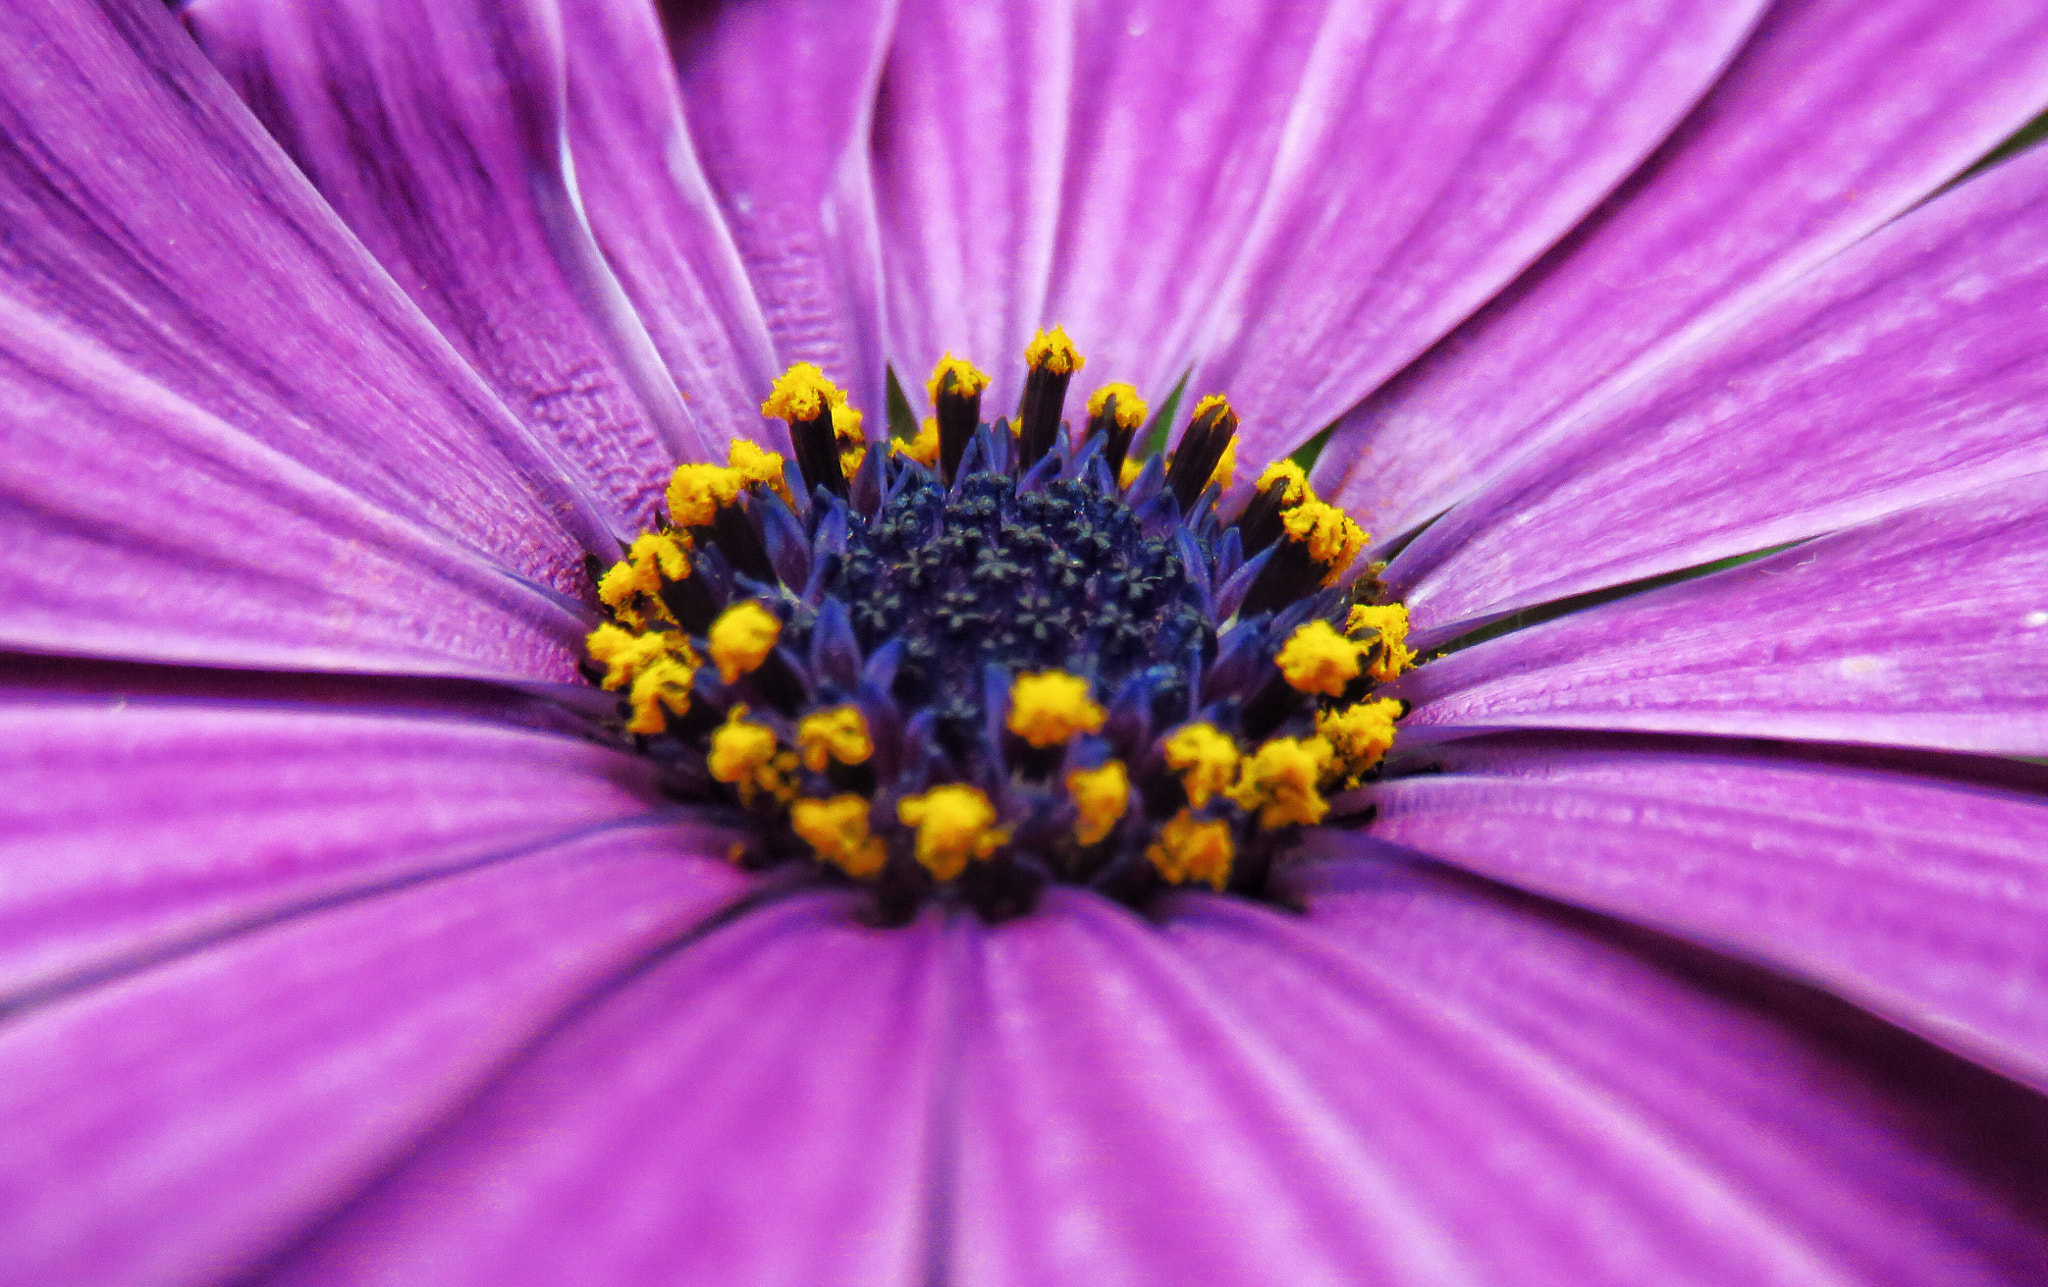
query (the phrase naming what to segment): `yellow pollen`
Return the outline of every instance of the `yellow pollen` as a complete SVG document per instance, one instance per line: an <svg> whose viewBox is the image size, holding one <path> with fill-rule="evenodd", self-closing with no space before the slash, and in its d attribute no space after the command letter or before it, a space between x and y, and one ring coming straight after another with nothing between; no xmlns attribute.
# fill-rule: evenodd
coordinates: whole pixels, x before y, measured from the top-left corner
<svg viewBox="0 0 2048 1287"><path fill-rule="evenodd" d="M799 799L792 804L790 815L792 829L814 849L820 860L835 865L851 877L862 880L880 872L888 856L884 841L869 834L870 801L855 794L843 794L823 800Z"/></svg>
<svg viewBox="0 0 2048 1287"><path fill-rule="evenodd" d="M1332 748L1332 758L1327 770L1327 783L1348 787L1356 785L1362 774L1378 764L1394 741L1396 718L1400 715L1401 703L1393 698L1359 702L1343 709L1317 712L1315 725L1317 736Z"/></svg>
<svg viewBox="0 0 2048 1287"><path fill-rule="evenodd" d="M792 424L816 419L822 406L840 406L846 403L846 395L826 378L821 370L813 364L800 362L793 365L775 382L772 392L760 409L765 417L782 419Z"/></svg>
<svg viewBox="0 0 2048 1287"><path fill-rule="evenodd" d="M592 660L606 667L606 673L600 683L607 690L616 691L627 688L646 667L663 658L674 657L688 660L693 667L697 658L681 633L660 631L636 634L615 624L607 623L599 626L587 636L586 648Z"/></svg>
<svg viewBox="0 0 2048 1287"><path fill-rule="evenodd" d="M1211 394L1203 397L1195 404L1190 417L1190 423L1201 419L1205 413L1213 409L1219 409L1227 414L1230 410L1226 396L1222 394Z"/></svg>
<svg viewBox="0 0 2048 1287"><path fill-rule="evenodd" d="M1075 828L1076 838L1081 845L1093 845L1106 838L1127 811L1130 787L1127 769L1121 761L1111 759L1098 768L1071 770L1065 780L1068 794L1079 815Z"/></svg>
<svg viewBox="0 0 2048 1287"><path fill-rule="evenodd" d="M736 787L743 803L751 804L758 794L765 793L785 803L796 794L791 778L797 759L792 753L779 749L772 729L745 718L749 709L743 704L733 706L725 722L713 733L707 764L713 779Z"/></svg>
<svg viewBox="0 0 2048 1287"><path fill-rule="evenodd" d="M892 450L927 466L935 464L939 460L940 444L936 417L924 417L918 434L908 440L892 439L890 445Z"/></svg>
<svg viewBox="0 0 2048 1287"><path fill-rule="evenodd" d="M1284 486L1281 502L1283 508L1290 508L1303 502L1315 500L1315 494L1307 479L1305 471L1291 460L1279 460L1270 465L1260 474L1256 484L1258 490L1264 491L1276 485Z"/></svg>
<svg viewBox="0 0 2048 1287"><path fill-rule="evenodd" d="M1013 684L1007 727L1032 746L1041 749L1067 742L1076 732L1097 732L1106 720L1106 711L1090 698L1087 680L1061 671L1047 671L1018 676Z"/></svg>
<svg viewBox="0 0 2048 1287"><path fill-rule="evenodd" d="M805 716L799 723L797 733L798 748L803 764L813 772L824 772L831 760L850 766L866 762L874 752L865 717L857 707L840 706Z"/></svg>
<svg viewBox="0 0 2048 1287"><path fill-rule="evenodd" d="M1339 697L1361 672L1363 656L1371 651L1370 647L1348 639L1325 621L1312 620L1297 628L1276 655L1275 662L1289 685L1299 691Z"/></svg>
<svg viewBox="0 0 2048 1287"><path fill-rule="evenodd" d="M1295 823L1311 825L1321 822L1329 808L1317 789L1334 755L1331 745L1320 737L1301 739L1286 737L1268 741L1242 763L1238 784L1231 789L1230 798L1248 813L1256 812L1260 827L1268 829Z"/></svg>
<svg viewBox="0 0 2048 1287"><path fill-rule="evenodd" d="M1408 612L1403 604L1355 605L1350 609L1345 628L1347 634L1357 634L1365 630L1375 631L1383 647L1369 669L1373 677L1380 682L1389 682L1413 666L1415 653L1405 644L1409 628Z"/></svg>
<svg viewBox="0 0 2048 1287"><path fill-rule="evenodd" d="M1189 802L1198 808L1206 804L1214 795L1228 787L1238 765L1239 751L1234 741L1211 724L1193 723L1182 727L1166 740L1164 750L1167 766L1180 773Z"/></svg>
<svg viewBox="0 0 2048 1287"><path fill-rule="evenodd" d="M1133 386L1127 383L1110 383L1096 390L1088 399L1087 410L1091 419L1103 415L1111 397L1115 398L1115 423L1122 429L1135 430L1142 425L1149 413L1149 407Z"/></svg>
<svg viewBox="0 0 2048 1287"><path fill-rule="evenodd" d="M1025 359L1032 370L1047 370L1060 375L1070 375L1079 371L1085 364L1085 359L1074 346L1062 327L1056 325L1051 331L1039 330L1025 348Z"/></svg>
<svg viewBox="0 0 2048 1287"><path fill-rule="evenodd" d="M725 609L709 629L709 651L723 681L730 685L742 674L753 672L763 663L779 638L782 622L760 602L748 600Z"/></svg>
<svg viewBox="0 0 2048 1287"><path fill-rule="evenodd" d="M657 596L664 581L681 581L691 574L690 556L692 544L687 532L671 531L637 536L625 558L602 575L598 587L599 600L620 620L639 627L647 623L639 601L651 598L654 613L663 620L673 620Z"/></svg>
<svg viewBox="0 0 2048 1287"><path fill-rule="evenodd" d="M786 479L784 458L778 453L768 451L745 439L735 439L729 449L728 468L738 475L745 485L765 485L777 492L786 503L793 503Z"/></svg>
<svg viewBox="0 0 2048 1287"><path fill-rule="evenodd" d="M1209 481L1220 489L1226 490L1235 484L1237 453L1237 441L1234 436L1227 444Z"/></svg>
<svg viewBox="0 0 2048 1287"><path fill-rule="evenodd" d="M1220 892L1228 881L1234 850L1228 824L1221 820L1198 821L1188 810L1182 810L1160 828L1156 838L1146 851L1146 858L1168 883L1177 885L1195 881L1205 882Z"/></svg>
<svg viewBox="0 0 2048 1287"><path fill-rule="evenodd" d="M687 713L697 665L696 656L684 644L682 659L664 656L645 666L633 680L628 699L632 715L626 726L627 730L636 734L653 735L665 731L667 715L681 716Z"/></svg>
<svg viewBox="0 0 2048 1287"><path fill-rule="evenodd" d="M1134 458L1126 457L1122 464L1119 475L1119 486L1127 490L1136 480L1142 470L1142 464Z"/></svg>
<svg viewBox="0 0 2048 1287"><path fill-rule="evenodd" d="M976 788L950 783L898 801L898 821L916 830L915 857L938 880L952 880L962 873L969 860L985 861L1008 840L1007 830L995 827L996 811L986 795Z"/></svg>
<svg viewBox="0 0 2048 1287"><path fill-rule="evenodd" d="M948 375L953 377L953 393L963 398L975 396L984 391L990 382L990 377L966 359L955 357L947 351L936 365L926 385L930 402L935 406L944 390Z"/></svg>
<svg viewBox="0 0 2048 1287"><path fill-rule="evenodd" d="M1369 539L1363 529L1340 509L1325 502L1309 499L1286 512L1282 521L1289 536L1306 546L1311 558L1329 569L1324 585L1334 584Z"/></svg>
<svg viewBox="0 0 2048 1287"><path fill-rule="evenodd" d="M704 527L711 524L720 508L735 504L746 483L745 477L729 467L706 464L685 464L677 467L667 490L667 499L672 521L678 526L686 528Z"/></svg>

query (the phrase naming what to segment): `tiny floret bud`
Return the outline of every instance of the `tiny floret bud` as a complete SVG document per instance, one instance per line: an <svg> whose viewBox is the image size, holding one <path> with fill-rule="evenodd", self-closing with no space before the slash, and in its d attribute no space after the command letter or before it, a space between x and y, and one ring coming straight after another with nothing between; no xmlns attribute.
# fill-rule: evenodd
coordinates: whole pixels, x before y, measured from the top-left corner
<svg viewBox="0 0 2048 1287"><path fill-rule="evenodd" d="M827 799L798 799L792 804L790 814L791 828L812 847L820 860L835 865L849 876L861 880L877 874L886 863L887 851L884 842L870 834L870 801L855 794L843 794Z"/></svg>
<svg viewBox="0 0 2048 1287"><path fill-rule="evenodd" d="M973 397L983 392L990 382L990 377L964 358L957 358L947 351L936 365L926 387L931 402L935 405L943 394L965 398ZM953 379L949 388L948 383L949 376Z"/></svg>
<svg viewBox="0 0 2048 1287"><path fill-rule="evenodd" d="M1013 683L1007 727L1032 746L1040 749L1064 743L1078 732L1097 732L1106 720L1106 711L1090 698L1087 680L1061 671L1048 671L1017 676Z"/></svg>
<svg viewBox="0 0 2048 1287"><path fill-rule="evenodd" d="M820 368L810 363L793 364L775 383L772 392L762 405L762 415L771 418L780 418L792 424L816 420L822 407L845 405L847 395L825 377Z"/></svg>
<svg viewBox="0 0 2048 1287"><path fill-rule="evenodd" d="M1238 782L1229 797L1248 813L1255 813L1263 830L1291 824L1313 825L1322 821L1329 808L1318 787L1333 757L1332 747L1320 737L1302 739L1284 737L1271 739L1243 762Z"/></svg>
<svg viewBox="0 0 2048 1287"><path fill-rule="evenodd" d="M840 706L806 715L799 723L797 733L798 748L803 765L813 772L824 772L832 760L849 766L865 763L874 752L865 718L857 707Z"/></svg>
<svg viewBox="0 0 2048 1287"><path fill-rule="evenodd" d="M976 788L950 783L898 801L898 821L916 830L915 857L937 880L951 880L962 874L969 860L986 861L1008 840L1008 832L993 825L998 815L985 793Z"/></svg>
<svg viewBox="0 0 2048 1287"><path fill-rule="evenodd" d="M1166 883L1177 885L1202 881L1220 892L1228 882L1234 851L1228 824L1221 820L1197 820L1188 810L1182 810L1161 827L1156 838L1146 851L1146 858Z"/></svg>
<svg viewBox="0 0 2048 1287"><path fill-rule="evenodd" d="M1128 807L1130 788L1128 773L1123 762L1113 759L1094 769L1070 770L1065 779L1068 795L1078 814L1075 830L1076 838L1081 845L1094 845L1107 837L1124 815Z"/></svg>
<svg viewBox="0 0 2048 1287"><path fill-rule="evenodd" d="M723 681L728 684L760 667L776 644L781 630L781 621L762 604L749 600L725 609L709 629L709 651Z"/></svg>
<svg viewBox="0 0 2048 1287"><path fill-rule="evenodd" d="M1032 370L1045 370L1058 375L1072 375L1082 369L1086 360L1074 345L1062 327L1057 325L1050 330L1038 330L1025 349L1025 360Z"/></svg>
<svg viewBox="0 0 2048 1287"><path fill-rule="evenodd" d="M1087 409L1091 419L1102 417L1110 408L1110 400L1114 398L1114 420L1117 426L1125 430L1134 431L1143 424L1150 412L1149 407L1132 385L1125 383L1109 383L1096 390L1088 400Z"/></svg>
<svg viewBox="0 0 2048 1287"><path fill-rule="evenodd" d="M1195 723L1181 727L1166 740L1164 747L1165 760L1170 768L1179 773L1189 801L1196 808L1202 807L1215 795L1228 787L1235 773L1239 759L1239 751L1234 741L1211 724Z"/></svg>

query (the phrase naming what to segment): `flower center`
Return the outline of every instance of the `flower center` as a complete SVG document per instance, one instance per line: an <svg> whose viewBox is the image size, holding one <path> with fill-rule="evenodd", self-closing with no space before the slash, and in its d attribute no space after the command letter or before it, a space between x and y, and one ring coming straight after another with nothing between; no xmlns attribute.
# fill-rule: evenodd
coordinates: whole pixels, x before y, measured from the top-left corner
<svg viewBox="0 0 2048 1287"><path fill-rule="evenodd" d="M676 794L746 812L756 837L737 858L751 866L790 865L869 888L881 919L902 921L930 897L970 904L991 919L1027 911L1046 883L1079 883L1135 905L1182 883L1261 896L1274 863L1329 814L1329 798L1373 773L1392 741L1401 703L1371 693L1412 663L1402 606L1376 603L1372 575L1346 579L1367 536L1286 461L1267 469L1244 499L1233 486L1237 416L1221 396L1202 399L1174 453L1136 460L1131 449L1150 409L1128 384L1097 389L1078 427L1061 419L1068 385L1085 361L1058 328L1033 339L1017 418L981 420L985 374L947 354L927 385L936 412L914 439L866 445L859 414L816 368L800 364L778 381L763 412L788 422L794 461L737 440L726 465L682 465L668 489L671 524L639 537L598 583L610 620L589 635L592 679L621 695L620 715L644 752L669 767Z"/></svg>

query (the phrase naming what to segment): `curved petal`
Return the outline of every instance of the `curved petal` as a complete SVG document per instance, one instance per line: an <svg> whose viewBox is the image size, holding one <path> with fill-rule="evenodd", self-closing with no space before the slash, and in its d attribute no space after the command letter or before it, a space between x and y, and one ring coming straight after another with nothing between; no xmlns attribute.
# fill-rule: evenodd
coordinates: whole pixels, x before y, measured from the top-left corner
<svg viewBox="0 0 2048 1287"><path fill-rule="evenodd" d="M2039 216L2048 192L2048 151L2006 163L1902 219L1804 278L1780 296L1600 408L1597 419L1531 453L1429 528L1396 558L1385 577L1407 600L1426 641L1507 611L1795 540L2048 466L2041 409L2048 406L2048 363L2033 336L2048 293L2048 221Z"/></svg>
<svg viewBox="0 0 2048 1287"><path fill-rule="evenodd" d="M503 567L570 591L583 585L582 550L602 548L609 531L560 471L362 249L211 70L163 6L26 0L0 10L0 190L0 294L109 350L138 373L341 489L449 536Z"/></svg>
<svg viewBox="0 0 2048 1287"><path fill-rule="evenodd" d="M559 16L551 0L482 3L364 0L197 0L184 14L203 47L330 202L415 301L535 433L551 443L627 532L655 509L674 461L710 452L593 239L574 189L565 118L565 72Z"/></svg>
<svg viewBox="0 0 2048 1287"><path fill-rule="evenodd" d="M2038 1200L1961 1151L1995 1152L1997 1136L1923 1089L1885 1086L1883 1073L1813 1037L1798 1018L1738 1003L1521 907L1388 869L1378 907L1405 920L1382 929L1319 888L1306 922L1214 898L1177 906L1164 932L1095 901L1060 894L1049 911L986 935L960 1080L962 1145L952 1261L965 1281L1272 1283L1277 1265L1296 1283L1987 1282L2045 1259ZM2048 1129L2035 1099L2007 1087L1999 1102L2036 1108L2008 1162ZM1997 1092L1993 1078L1951 1062L1946 1086Z"/></svg>
<svg viewBox="0 0 2048 1287"><path fill-rule="evenodd" d="M1403 680L1400 693L1415 706L1402 725L1404 736L1527 726L1670 731L1928 747L2016 755L2048 756L2048 474L2036 474L1815 540L1758 561L1591 609L1482 643L1430 664Z"/></svg>
<svg viewBox="0 0 2048 1287"><path fill-rule="evenodd" d="M660 0L680 78L692 138L767 319L778 363L813 362L849 392L851 402L872 417L870 432L879 432L885 406L881 261L868 154L875 94L894 19L895 0L848 0L823 6L798 0L762 0L738 5L692 5L680 0Z"/></svg>
<svg viewBox="0 0 2048 1287"><path fill-rule="evenodd" d="M0 1263L16 1281L79 1284L220 1281L245 1273L455 1107L566 1010L694 925L737 891L742 878L722 862L684 857L673 831L652 828L603 836L292 919L16 1017L0 1031L0 1118L10 1145L0 1156L0 1196L11 1216L0 1229Z"/></svg>
<svg viewBox="0 0 2048 1287"><path fill-rule="evenodd" d="M1578 415L1590 398L1625 383L1919 201L2026 122L2048 99L2048 15L2000 0L1921 0L1873 6L1860 0L1793 0L1774 5L1728 71L1663 146L1594 217L1459 330L1346 418L1319 462L1316 485L1377 531L1396 536L1446 508L1532 439Z"/></svg>
<svg viewBox="0 0 2048 1287"><path fill-rule="evenodd" d="M314 1232L269 1282L373 1281L490 1284L527 1281L612 1283L907 1284L932 1281L924 1275L929 1120L946 1043L947 970L936 917L903 931L862 928L846 896L799 897L748 916L661 961L583 1011L337 1219Z"/></svg>
<svg viewBox="0 0 2048 1287"><path fill-rule="evenodd" d="M1062 170L1074 78L1075 14L1073 4L989 5L970 0L904 0L881 85L875 121L874 182L888 293L889 354L906 386L920 384L945 350L972 359L993 377L983 401L991 416L1011 413L1021 395L1024 347L1043 317L1060 209Z"/></svg>
<svg viewBox="0 0 2048 1287"><path fill-rule="evenodd" d="M1373 834L1498 880L1712 945L1810 980L1899 1025L2038 1087L2048 1087L2048 1011L2038 1001L2039 980L2048 976L2048 796L2041 781L2015 771L1982 784L1874 765L1807 761L1724 749L1713 743L1652 743L1553 738L1450 744L1425 750L1446 772L1388 780L1375 787Z"/></svg>
<svg viewBox="0 0 2048 1287"><path fill-rule="evenodd" d="M692 145L673 68L653 6L609 0L561 0L568 70L569 122L577 185L597 240L699 424L714 440L761 431L759 408L777 372L765 321Z"/></svg>
<svg viewBox="0 0 2048 1287"><path fill-rule="evenodd" d="M649 762L569 736L514 729L426 709L398 714L363 703L285 706L240 694L234 685L212 680L220 694L129 694L121 676L100 693L13 691L0 703L0 1012L42 992L66 988L310 906L410 883L584 831L641 818L664 807ZM720 851L726 837L704 827L699 848Z"/></svg>
<svg viewBox="0 0 2048 1287"><path fill-rule="evenodd" d="M8 428L8 460L0 472L0 537L10 554L0 565L0 645L39 651L226 665L458 674L519 679L572 679L586 612L555 591L516 579L419 521L388 512L276 447L215 417L109 356L96 344L0 296L0 419Z"/></svg>
<svg viewBox="0 0 2048 1287"><path fill-rule="evenodd" d="M1596 5L1520 0L1484 0L1452 7L1358 3L1331 14L1309 62L1244 259L1219 301L1192 389L1227 390L1243 415L1247 461L1282 456L1321 429L1468 315L1566 232L1657 145L1732 56L1762 6L1748 1L1708 5L1642 0Z"/></svg>

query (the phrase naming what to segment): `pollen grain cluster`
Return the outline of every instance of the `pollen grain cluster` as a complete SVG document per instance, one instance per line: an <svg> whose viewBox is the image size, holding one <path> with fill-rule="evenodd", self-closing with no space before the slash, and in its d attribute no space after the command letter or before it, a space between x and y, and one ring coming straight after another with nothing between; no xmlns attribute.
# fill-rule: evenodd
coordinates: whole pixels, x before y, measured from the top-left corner
<svg viewBox="0 0 2048 1287"><path fill-rule="evenodd" d="M998 918L1027 910L1047 883L1081 884L1135 905L1179 884L1257 895L1302 829L1326 821L1333 796L1370 777L1391 745L1402 704L1374 692L1413 664L1402 606L1372 601L1378 583L1354 566L1368 538L1286 461L1267 467L1248 491L1234 488L1238 417L1221 395L1201 399L1173 451L1141 458L1134 448L1151 409L1128 383L1095 389L1078 425L1062 419L1069 385L1086 360L1057 327L1027 346L1027 381L1015 417L981 418L987 375L949 352L925 386L934 411L917 436L870 444L844 394L815 366L796 365L771 390L762 413L788 426L789 456L736 439L726 464L684 464L670 481L667 522L637 538L596 582L607 620L589 635L590 678L619 696L623 729L668 769L676 794L746 813L755 833L739 860L758 866L794 864L869 888L881 917L898 921L935 896Z"/></svg>

